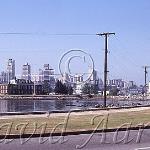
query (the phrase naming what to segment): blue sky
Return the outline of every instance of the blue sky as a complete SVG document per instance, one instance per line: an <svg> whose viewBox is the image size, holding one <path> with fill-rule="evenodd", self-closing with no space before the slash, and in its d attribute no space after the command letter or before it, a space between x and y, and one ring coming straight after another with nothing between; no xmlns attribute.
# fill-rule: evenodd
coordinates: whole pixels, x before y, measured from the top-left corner
<svg viewBox="0 0 150 150"><path fill-rule="evenodd" d="M102 37L92 36L54 36L42 35L42 33L57 34L71 34L73 33L78 34L87 33L94 34L104 32L115 32L117 35L109 37L109 56L108 54L109 62L109 78L122 78L126 80L134 80L138 83L144 83L144 72L142 68L143 65L150 65L150 21L149 17L150 13L150 0L138 0L134 1L128 0L0 0L0 32L19 32L36 33L38 34L26 35L0 35L0 70L4 70L7 59L12 58L16 60L16 70L18 75L21 71L21 67L25 62L29 62L32 66L32 72L37 72L38 68L42 68L42 64L49 63L58 73L58 64L61 57L65 52L71 49L81 49L91 54L95 62L95 67L103 79L103 73L104 45L104 40Z"/></svg>

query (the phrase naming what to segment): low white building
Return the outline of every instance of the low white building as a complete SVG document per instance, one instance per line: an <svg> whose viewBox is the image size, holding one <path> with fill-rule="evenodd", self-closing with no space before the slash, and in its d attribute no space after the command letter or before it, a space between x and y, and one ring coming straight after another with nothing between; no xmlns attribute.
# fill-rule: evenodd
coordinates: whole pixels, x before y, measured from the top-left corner
<svg viewBox="0 0 150 150"><path fill-rule="evenodd" d="M82 94L82 87L85 85L83 84L76 84L75 90L75 94Z"/></svg>

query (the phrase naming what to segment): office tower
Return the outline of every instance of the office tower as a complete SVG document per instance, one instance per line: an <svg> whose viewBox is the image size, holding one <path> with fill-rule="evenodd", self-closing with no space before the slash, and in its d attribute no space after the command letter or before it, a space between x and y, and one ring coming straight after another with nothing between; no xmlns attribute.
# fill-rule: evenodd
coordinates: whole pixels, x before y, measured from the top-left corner
<svg viewBox="0 0 150 150"><path fill-rule="evenodd" d="M7 82L10 82L10 80L15 79L15 60L11 59L9 59L7 63Z"/></svg>
<svg viewBox="0 0 150 150"><path fill-rule="evenodd" d="M88 74L89 83L94 84L96 84L97 86L99 79L98 74L96 70L91 68L89 70L89 74L88 72L89 76Z"/></svg>
<svg viewBox="0 0 150 150"><path fill-rule="evenodd" d="M31 66L27 63L23 65L22 70L22 79L29 80L31 80Z"/></svg>
<svg viewBox="0 0 150 150"><path fill-rule="evenodd" d="M7 83L7 72L3 71L2 71L0 75L0 83Z"/></svg>
<svg viewBox="0 0 150 150"><path fill-rule="evenodd" d="M43 82L43 70L41 69L39 69L39 82Z"/></svg>
<svg viewBox="0 0 150 150"><path fill-rule="evenodd" d="M43 76L43 80L46 81L51 81L51 80L54 76L54 69L50 68L50 65L48 64L44 64Z"/></svg>
<svg viewBox="0 0 150 150"><path fill-rule="evenodd" d="M91 72L90 76L91 74L90 79L92 81L94 81L98 79L97 72L96 70L92 70L94 71L92 72Z"/></svg>
<svg viewBox="0 0 150 150"><path fill-rule="evenodd" d="M49 83L53 88L55 85L54 70L54 69L51 68L49 64L44 64L44 69L42 70L43 69L39 69L39 82L49 82Z"/></svg>
<svg viewBox="0 0 150 150"><path fill-rule="evenodd" d="M43 76L43 80L46 81L50 81L50 74L51 76L50 70L51 72L49 64L44 64Z"/></svg>
<svg viewBox="0 0 150 150"><path fill-rule="evenodd" d="M46 81L50 81L50 78L53 77L54 77L54 69L50 68L50 65L48 64L44 64L44 69L39 69L39 81L41 82Z"/></svg>

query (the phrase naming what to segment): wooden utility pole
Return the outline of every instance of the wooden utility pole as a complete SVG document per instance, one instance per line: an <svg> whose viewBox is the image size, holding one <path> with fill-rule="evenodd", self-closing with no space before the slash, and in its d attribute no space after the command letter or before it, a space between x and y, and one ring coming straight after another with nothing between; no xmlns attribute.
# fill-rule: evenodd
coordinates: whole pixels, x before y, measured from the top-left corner
<svg viewBox="0 0 150 150"><path fill-rule="evenodd" d="M107 32L108 33L100 33L99 35L99 33L96 35L100 36L104 36L105 40L105 51L104 66L104 103L103 107L105 108L106 107L107 93L106 94L107 88L107 71L108 73L107 66L107 61L108 47L108 36L111 35L115 35L115 33L111 33Z"/></svg>
<svg viewBox="0 0 150 150"><path fill-rule="evenodd" d="M147 69L150 68L150 66L145 66L141 67L144 68L144 84L145 90L144 91L146 95L147 92L147 76L148 72Z"/></svg>

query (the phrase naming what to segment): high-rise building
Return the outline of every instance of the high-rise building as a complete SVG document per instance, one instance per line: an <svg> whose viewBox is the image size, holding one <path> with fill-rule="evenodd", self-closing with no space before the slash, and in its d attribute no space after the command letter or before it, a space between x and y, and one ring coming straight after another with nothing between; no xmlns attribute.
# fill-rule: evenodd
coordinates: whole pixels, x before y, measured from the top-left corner
<svg viewBox="0 0 150 150"><path fill-rule="evenodd" d="M10 82L10 80L15 79L15 60L11 59L9 59L7 63L7 82Z"/></svg>
<svg viewBox="0 0 150 150"><path fill-rule="evenodd" d="M97 71L94 69L90 68L89 71L89 75L88 76L90 85L91 84L96 85L100 84L98 83L99 81L99 79Z"/></svg>
<svg viewBox="0 0 150 150"><path fill-rule="evenodd" d="M49 83L53 88L55 85L54 70L54 69L51 68L49 64L44 64L44 69L42 70L43 69L39 69L39 82L49 82Z"/></svg>
<svg viewBox="0 0 150 150"><path fill-rule="evenodd" d="M53 79L54 76L54 69L51 68L49 64L44 64L43 77L43 81L50 81L52 77Z"/></svg>
<svg viewBox="0 0 150 150"><path fill-rule="evenodd" d="M22 70L22 79L29 80L31 80L31 66L27 63L23 65Z"/></svg>
<svg viewBox="0 0 150 150"><path fill-rule="evenodd" d="M3 71L2 71L0 75L0 83L7 83L8 82L7 79L7 72Z"/></svg>
<svg viewBox="0 0 150 150"><path fill-rule="evenodd" d="M44 64L43 76L43 80L46 81L50 81L51 70L49 64Z"/></svg>
<svg viewBox="0 0 150 150"><path fill-rule="evenodd" d="M39 82L43 82L43 70L41 69L39 69Z"/></svg>

